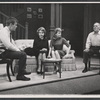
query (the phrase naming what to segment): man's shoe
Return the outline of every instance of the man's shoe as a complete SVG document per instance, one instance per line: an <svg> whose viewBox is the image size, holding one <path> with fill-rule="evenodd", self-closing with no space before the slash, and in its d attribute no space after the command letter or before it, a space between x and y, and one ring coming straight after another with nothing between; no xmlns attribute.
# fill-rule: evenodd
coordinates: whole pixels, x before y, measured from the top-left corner
<svg viewBox="0 0 100 100"><path fill-rule="evenodd" d="M31 74L32 73L25 70L22 72L22 74L27 75Z"/></svg>
<svg viewBox="0 0 100 100"><path fill-rule="evenodd" d="M18 76L17 75L16 80L28 81L31 79L27 77L26 78L23 74L22 76Z"/></svg>
<svg viewBox="0 0 100 100"><path fill-rule="evenodd" d="M37 74L41 74L41 72L39 71L37 71Z"/></svg>
<svg viewBox="0 0 100 100"><path fill-rule="evenodd" d="M85 68L82 72L83 73L85 73L89 70L86 69Z"/></svg>

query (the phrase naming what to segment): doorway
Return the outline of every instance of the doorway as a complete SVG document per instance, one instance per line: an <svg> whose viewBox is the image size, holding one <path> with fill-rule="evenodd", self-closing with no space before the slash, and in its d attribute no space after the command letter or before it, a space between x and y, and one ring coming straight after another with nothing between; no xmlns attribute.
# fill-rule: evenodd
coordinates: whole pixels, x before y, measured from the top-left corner
<svg viewBox="0 0 100 100"><path fill-rule="evenodd" d="M75 50L75 55L78 56L82 56L83 52L83 42L84 26L84 4L62 4L62 28L64 29L63 33L63 37L64 37L68 40L69 40L72 47L71 49Z"/></svg>

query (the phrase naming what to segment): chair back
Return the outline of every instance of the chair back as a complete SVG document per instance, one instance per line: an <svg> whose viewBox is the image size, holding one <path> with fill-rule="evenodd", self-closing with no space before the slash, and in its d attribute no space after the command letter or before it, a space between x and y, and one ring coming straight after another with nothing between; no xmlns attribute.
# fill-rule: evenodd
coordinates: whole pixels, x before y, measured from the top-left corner
<svg viewBox="0 0 100 100"><path fill-rule="evenodd" d="M4 27L2 23L0 23L0 30Z"/></svg>

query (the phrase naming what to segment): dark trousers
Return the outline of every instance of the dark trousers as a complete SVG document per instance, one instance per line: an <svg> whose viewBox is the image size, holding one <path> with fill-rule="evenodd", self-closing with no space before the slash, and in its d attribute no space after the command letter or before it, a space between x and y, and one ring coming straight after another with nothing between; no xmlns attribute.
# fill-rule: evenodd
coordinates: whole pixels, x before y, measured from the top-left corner
<svg viewBox="0 0 100 100"><path fill-rule="evenodd" d="M93 54L97 54L99 58L100 56L100 52L99 54L100 46L91 46L89 52L85 52L84 50L83 55L83 63L87 64L88 60L92 55L93 57Z"/></svg>
<svg viewBox="0 0 100 100"><path fill-rule="evenodd" d="M46 53L46 57L47 56L47 52L46 51L42 52L44 51L41 52L40 50L36 50L32 48L28 47L30 48L27 48L24 50L27 55L31 56L35 56L36 58L37 67L36 70L39 68L39 57L38 59L39 53Z"/></svg>
<svg viewBox="0 0 100 100"><path fill-rule="evenodd" d="M35 56L36 58L37 67L36 70L38 69L39 65L39 60L38 59L39 53L38 49L37 51L32 48L29 47L24 50L24 51L27 55L31 56Z"/></svg>
<svg viewBox="0 0 100 100"><path fill-rule="evenodd" d="M19 59L19 64L18 75L20 76L24 74L22 74L23 72L26 68L26 58L27 60L26 53L25 52L15 51L10 51L6 50L2 55L4 58L15 59Z"/></svg>

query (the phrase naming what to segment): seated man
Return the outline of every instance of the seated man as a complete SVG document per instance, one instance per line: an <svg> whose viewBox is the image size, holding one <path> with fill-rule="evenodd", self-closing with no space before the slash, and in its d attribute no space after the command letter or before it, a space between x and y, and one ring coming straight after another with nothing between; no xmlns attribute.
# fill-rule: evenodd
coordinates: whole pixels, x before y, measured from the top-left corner
<svg viewBox="0 0 100 100"><path fill-rule="evenodd" d="M7 49L4 51L0 51L0 52L2 56L2 57L12 59L19 59L19 67L18 74L16 79L19 80L28 81L31 79L26 77L23 75L31 74L31 73L26 71L25 68L26 70L26 53L22 51L18 48L14 42L14 41L11 36L11 32L16 30L18 21L17 20L17 19L13 17L9 17L6 21L6 26L0 30L0 47L4 47Z"/></svg>
<svg viewBox="0 0 100 100"><path fill-rule="evenodd" d="M96 22L97 23L94 23L93 29L94 31L89 34L87 38L86 44L86 48L83 53L83 62L85 65L85 67L83 71L82 72L84 73L88 71L87 68L87 64L88 60L90 57L91 56L94 54L98 54L96 55L100 56L100 24Z"/></svg>

